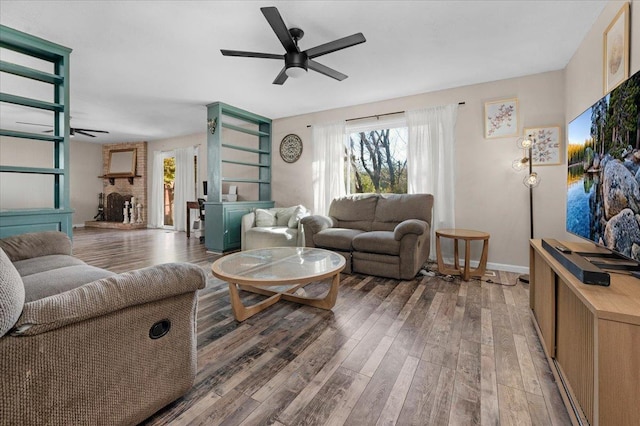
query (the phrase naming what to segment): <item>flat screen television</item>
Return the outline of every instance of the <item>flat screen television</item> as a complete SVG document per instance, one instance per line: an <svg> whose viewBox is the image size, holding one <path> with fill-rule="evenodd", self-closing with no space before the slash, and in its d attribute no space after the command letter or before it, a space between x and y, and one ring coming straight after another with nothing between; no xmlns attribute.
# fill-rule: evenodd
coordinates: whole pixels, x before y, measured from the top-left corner
<svg viewBox="0 0 640 426"><path fill-rule="evenodd" d="M640 261L640 70L569 123L567 134L567 160L568 165L566 231L605 247L626 258Z"/></svg>

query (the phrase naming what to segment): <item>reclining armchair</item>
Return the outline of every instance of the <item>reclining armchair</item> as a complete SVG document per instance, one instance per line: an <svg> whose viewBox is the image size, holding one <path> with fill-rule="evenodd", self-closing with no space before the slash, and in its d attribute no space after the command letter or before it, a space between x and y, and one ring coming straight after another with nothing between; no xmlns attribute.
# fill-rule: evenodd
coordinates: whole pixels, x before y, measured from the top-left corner
<svg viewBox="0 0 640 426"><path fill-rule="evenodd" d="M136 424L187 392L192 386L196 371L196 343L195 324L197 304L197 290L205 287L205 273L199 266L183 263L171 263L118 274L90 266L71 256L71 242L65 233L43 232L15 236L0 240L0 392L0 424Z"/></svg>

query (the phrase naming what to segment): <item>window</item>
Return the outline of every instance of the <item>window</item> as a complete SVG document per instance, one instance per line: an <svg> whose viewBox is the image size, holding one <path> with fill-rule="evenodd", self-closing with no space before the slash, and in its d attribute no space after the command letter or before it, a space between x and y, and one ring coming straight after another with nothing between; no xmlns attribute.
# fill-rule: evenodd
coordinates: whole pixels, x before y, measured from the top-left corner
<svg viewBox="0 0 640 426"><path fill-rule="evenodd" d="M407 152L408 128L404 126L392 127L387 128L361 129L352 128L349 132L348 143L346 150L347 161L345 161L347 183L347 187L350 193L407 193Z"/></svg>

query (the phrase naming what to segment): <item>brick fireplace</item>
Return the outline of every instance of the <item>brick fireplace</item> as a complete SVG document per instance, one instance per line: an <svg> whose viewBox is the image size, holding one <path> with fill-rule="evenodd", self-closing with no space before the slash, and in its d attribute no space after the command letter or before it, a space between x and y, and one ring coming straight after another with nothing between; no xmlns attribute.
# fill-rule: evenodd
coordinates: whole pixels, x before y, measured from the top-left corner
<svg viewBox="0 0 640 426"><path fill-rule="evenodd" d="M127 142L129 143L107 144L102 146L103 167L99 176L103 181L104 207L105 221L85 221L85 227L92 227L122 229L133 229L146 228L148 208L147 195L147 142ZM136 149L136 177L132 178L121 177L113 179L103 178L107 173L110 153L113 150L132 149ZM123 223L124 217L124 201L131 201L132 197L136 198L134 203L142 205L142 223Z"/></svg>

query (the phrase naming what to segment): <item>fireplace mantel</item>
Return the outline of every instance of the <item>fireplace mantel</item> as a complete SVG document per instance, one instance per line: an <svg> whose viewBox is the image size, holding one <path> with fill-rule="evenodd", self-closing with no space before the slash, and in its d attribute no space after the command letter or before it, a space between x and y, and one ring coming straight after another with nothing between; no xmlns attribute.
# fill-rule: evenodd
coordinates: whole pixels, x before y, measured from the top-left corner
<svg viewBox="0 0 640 426"><path fill-rule="evenodd" d="M107 179L109 180L110 185L115 185L115 179L124 178L128 179L129 182L132 186L134 183L134 178L140 178L144 176L138 175L129 175L125 176L119 175L101 175L103 176L98 176L98 178Z"/></svg>

